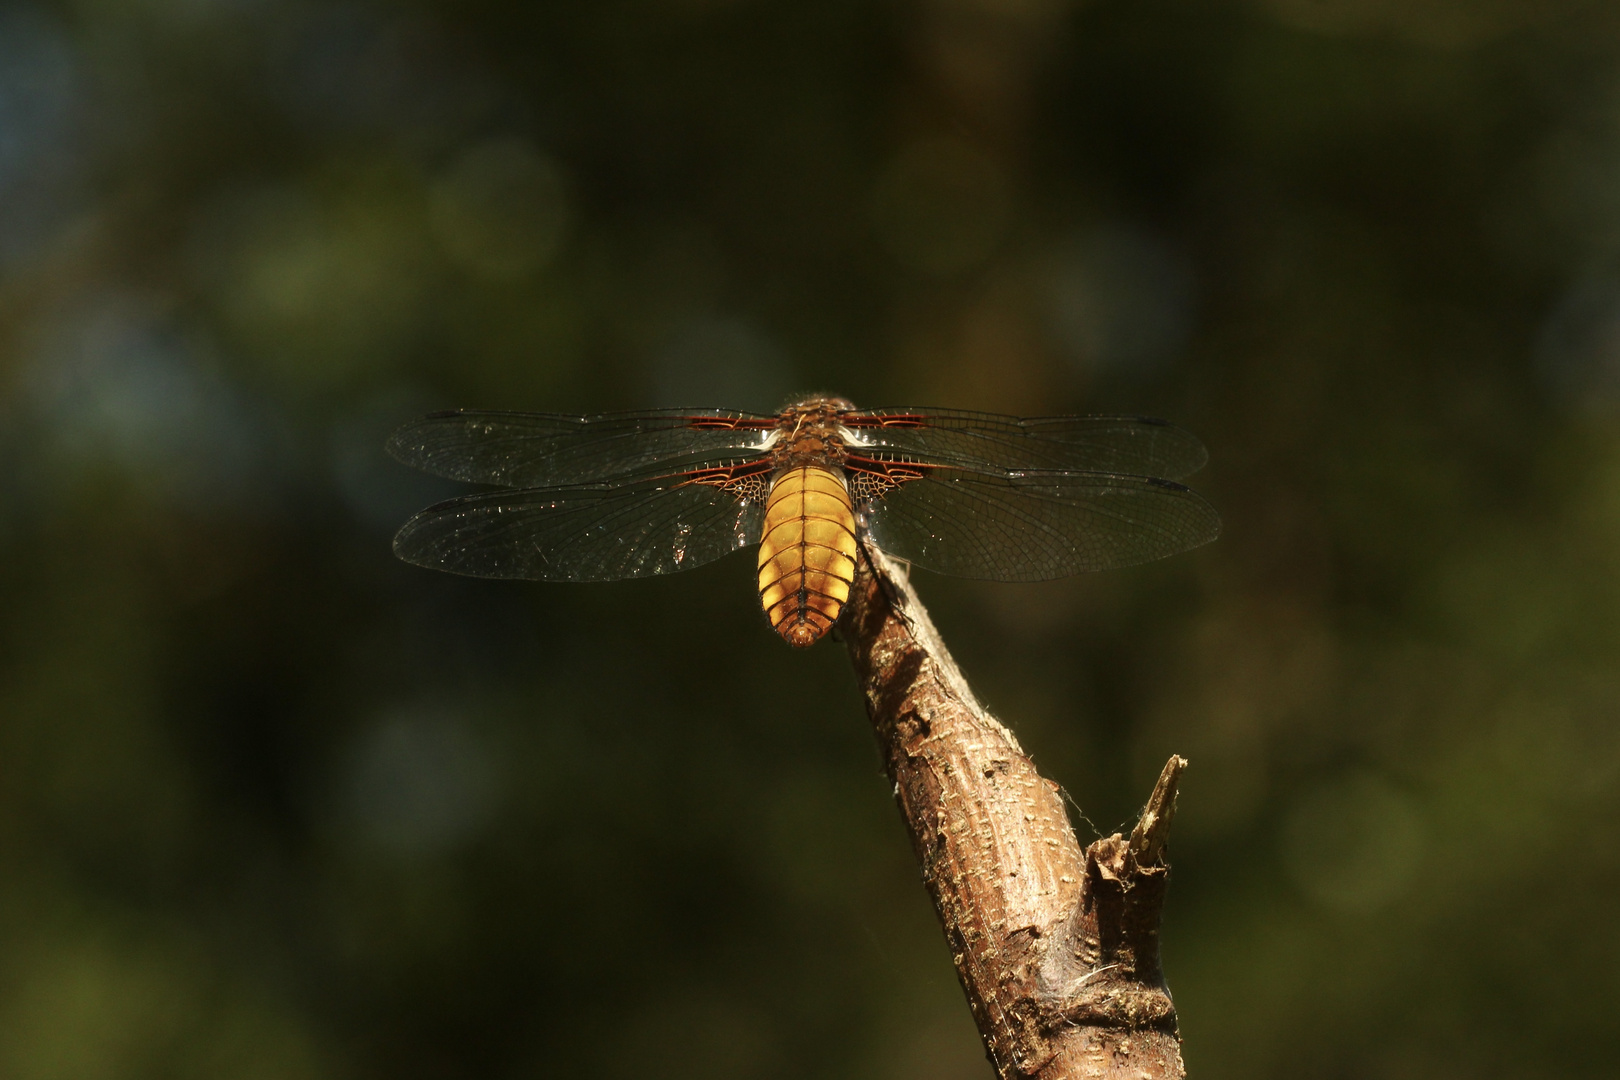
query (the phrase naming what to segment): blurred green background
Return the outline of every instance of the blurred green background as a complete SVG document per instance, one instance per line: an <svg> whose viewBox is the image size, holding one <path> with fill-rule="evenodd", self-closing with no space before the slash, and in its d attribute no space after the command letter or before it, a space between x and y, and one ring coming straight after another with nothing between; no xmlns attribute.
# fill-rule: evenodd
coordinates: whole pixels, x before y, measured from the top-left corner
<svg viewBox="0 0 1620 1080"><path fill-rule="evenodd" d="M794 653L766 629L743 555L673 578L592 587L478 582L408 568L389 555L392 529L450 489L383 456L385 433L421 410L465 406L581 412L668 404L771 410L799 391L836 391L865 404L1161 414L1204 437L1213 465L1195 481L1228 523L1218 544L1158 565L1035 587L917 580L977 691L1105 834L1130 820L1168 754L1188 755L1164 945L1194 1078L1612 1077L1620 1045L1620 9L1610 0L590 0L318 4L296 0L9 0L0 10L0 1067L6 1080L634 1077L951 1079L989 1076L838 644Z"/></svg>

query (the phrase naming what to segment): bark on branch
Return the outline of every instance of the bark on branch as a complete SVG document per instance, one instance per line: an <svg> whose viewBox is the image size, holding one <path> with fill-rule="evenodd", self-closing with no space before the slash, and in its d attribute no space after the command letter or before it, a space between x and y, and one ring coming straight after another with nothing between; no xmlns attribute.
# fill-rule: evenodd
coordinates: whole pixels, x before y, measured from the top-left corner
<svg viewBox="0 0 1620 1080"><path fill-rule="evenodd" d="M894 789L989 1058L1001 1079L1184 1078L1176 1014L1161 974L1158 935L1168 869L1165 847L1184 759L1172 756L1129 839L1116 834L1082 849L1068 820L1059 786L1040 776L1010 731L980 707L899 566L867 544L847 608L846 639Z"/></svg>

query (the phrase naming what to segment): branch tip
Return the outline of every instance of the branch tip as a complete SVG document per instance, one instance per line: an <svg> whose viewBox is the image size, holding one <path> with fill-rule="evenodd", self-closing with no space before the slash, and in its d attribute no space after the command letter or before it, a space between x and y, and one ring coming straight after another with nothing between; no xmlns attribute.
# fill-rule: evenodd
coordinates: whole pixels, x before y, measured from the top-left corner
<svg viewBox="0 0 1620 1080"><path fill-rule="evenodd" d="M1164 767L1152 793L1131 836L1130 851L1139 865L1150 865L1161 861L1174 815L1179 777L1188 764L1187 759L1173 754Z"/></svg>

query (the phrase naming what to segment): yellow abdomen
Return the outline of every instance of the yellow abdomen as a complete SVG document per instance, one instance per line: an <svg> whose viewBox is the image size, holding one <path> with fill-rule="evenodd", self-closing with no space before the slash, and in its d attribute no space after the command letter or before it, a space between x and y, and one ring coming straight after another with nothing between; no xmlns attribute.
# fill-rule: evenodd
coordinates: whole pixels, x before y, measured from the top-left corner
<svg viewBox="0 0 1620 1080"><path fill-rule="evenodd" d="M758 584L763 608L774 629L793 646L811 646L831 628L847 599L854 574L856 548L854 511L846 485L838 472L818 466L795 466L775 477L767 502L763 535L759 550Z"/></svg>

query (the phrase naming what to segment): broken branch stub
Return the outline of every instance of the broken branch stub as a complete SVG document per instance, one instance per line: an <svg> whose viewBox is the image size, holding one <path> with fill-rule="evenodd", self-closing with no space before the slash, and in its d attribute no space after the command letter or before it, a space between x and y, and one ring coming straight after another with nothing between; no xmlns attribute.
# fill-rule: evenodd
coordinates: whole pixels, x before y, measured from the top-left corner
<svg viewBox="0 0 1620 1080"><path fill-rule="evenodd" d="M898 802L989 1058L1002 1079L1184 1078L1176 1016L1160 967L1158 933L1168 870L1164 852L1184 758L1171 757L1131 837L1111 836L1082 849L1068 820L1059 786L1040 776L1012 733L978 704L900 568L870 544L864 546L843 629Z"/></svg>

